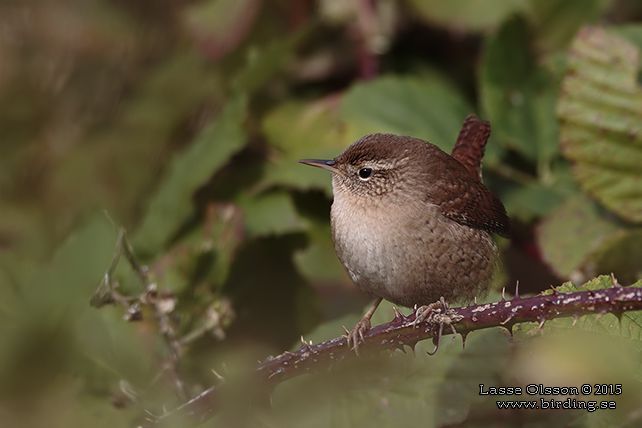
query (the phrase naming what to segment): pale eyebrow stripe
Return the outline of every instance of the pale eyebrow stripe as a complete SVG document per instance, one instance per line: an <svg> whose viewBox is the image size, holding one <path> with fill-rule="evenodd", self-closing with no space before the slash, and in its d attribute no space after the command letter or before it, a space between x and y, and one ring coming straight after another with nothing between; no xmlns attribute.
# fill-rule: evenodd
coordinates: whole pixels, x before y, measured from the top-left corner
<svg viewBox="0 0 642 428"><path fill-rule="evenodd" d="M371 167L369 168L384 170L391 169L399 165L407 163L411 159L408 157L406 157L392 162L386 161L377 161L375 162L371 161L367 161L363 163L361 167Z"/></svg>

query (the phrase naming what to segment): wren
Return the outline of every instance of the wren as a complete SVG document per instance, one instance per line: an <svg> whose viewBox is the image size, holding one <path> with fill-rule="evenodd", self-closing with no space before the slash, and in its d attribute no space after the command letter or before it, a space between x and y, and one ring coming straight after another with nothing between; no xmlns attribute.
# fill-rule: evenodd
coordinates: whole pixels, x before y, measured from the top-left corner
<svg viewBox="0 0 642 428"><path fill-rule="evenodd" d="M300 160L305 164L326 169L332 173L333 202L331 209L332 235L337 256L354 283L362 290L376 299L362 319L348 335L348 344L353 343L356 348L370 326L370 319L382 299L407 307L419 306L430 309L437 300L469 301L487 291L498 261L498 253L492 234L509 235L509 220L503 205L483 184L481 174L481 161L490 130L490 124L471 115L466 118L451 156L432 144L417 138L387 134L372 134L361 138L332 160Z"/></svg>

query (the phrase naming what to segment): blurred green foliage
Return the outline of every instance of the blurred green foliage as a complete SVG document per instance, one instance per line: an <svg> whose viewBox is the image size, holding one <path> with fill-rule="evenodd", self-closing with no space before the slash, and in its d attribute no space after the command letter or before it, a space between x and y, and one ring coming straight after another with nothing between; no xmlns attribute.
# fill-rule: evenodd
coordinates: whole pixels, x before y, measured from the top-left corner
<svg viewBox="0 0 642 428"><path fill-rule="evenodd" d="M355 291L334 255L329 228L330 178L320 171L298 165L299 158L332 158L364 133L389 132L424 138L449 152L466 115L473 111L492 122L493 131L485 157L484 181L502 198L514 222L513 241L502 243L505 270L499 278L510 286L520 280L521 292L537 292L564 281L562 291L609 286L611 271L626 285L642 277L642 92L641 85L642 6L634 0L516 0L508 1L178 0L125 2L118 0L11 0L0 3L0 421L11 427L134 426L147 410L158 413L218 382L213 369L232 379L251 372L257 359L292 347L302 334L316 342L336 336L355 322L366 298ZM642 391L640 313L625 313L620 325L612 315L550 321L541 329L521 324L510 341L500 328L472 333L462 350L461 339L445 340L436 357L423 356L432 344L419 343L415 356L394 352L285 382L274 391L271 409L248 398L256 385L246 384L227 398L225 411L206 426L318 427L405 426L541 426L562 423L571 426L639 426ZM477 392L479 385L623 383L615 412L503 412ZM120 225L127 229L136 255L149 269L136 273L122 256L111 281L121 301L96 310L88 302L108 269ZM377 313L374 322L389 321L393 308L386 303Z"/></svg>

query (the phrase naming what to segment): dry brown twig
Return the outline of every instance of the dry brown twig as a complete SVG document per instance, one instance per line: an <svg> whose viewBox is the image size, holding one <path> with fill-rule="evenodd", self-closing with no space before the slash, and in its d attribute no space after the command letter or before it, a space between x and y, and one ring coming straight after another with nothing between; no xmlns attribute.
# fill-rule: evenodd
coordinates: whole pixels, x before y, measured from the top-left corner
<svg viewBox="0 0 642 428"><path fill-rule="evenodd" d="M222 330L223 318L231 316L232 312L229 302L223 299L217 303L217 307L209 306L205 317L206 322L181 337L177 330L175 321L172 316L177 303L177 298L173 293L160 291L158 285L146 265L140 263L135 255L124 228L119 228L113 257L110 265L90 301L91 305L98 308L108 305L118 305L124 309L124 319L131 322L140 321L143 317L143 308L149 308L167 347L168 355L163 362L159 372L152 380L148 388L153 387L163 376L168 375L175 388L177 396L182 402L189 398L179 370L180 361L187 345L207 333L211 333L220 338L225 335ZM141 282L141 292L135 295L124 295L119 290L119 283L114 279L116 268L123 255Z"/></svg>

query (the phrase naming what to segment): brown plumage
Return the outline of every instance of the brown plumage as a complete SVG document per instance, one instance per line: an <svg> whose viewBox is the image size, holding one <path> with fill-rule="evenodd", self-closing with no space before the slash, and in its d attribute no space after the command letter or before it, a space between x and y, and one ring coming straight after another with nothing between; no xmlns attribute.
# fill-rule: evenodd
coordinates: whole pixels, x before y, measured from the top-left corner
<svg viewBox="0 0 642 428"><path fill-rule="evenodd" d="M440 207L443 215L458 223L507 237L510 229L508 217L502 204L482 183L479 171L482 158L475 160L474 151L466 151L468 140L462 138L461 134L452 156L448 155L436 146L416 138L389 134L372 134L364 137L352 145L334 160L338 165L348 165L355 169L376 161L386 167L379 171L375 170L375 174L385 175L388 183L379 186L365 185L356 180L356 174L347 174L348 180L339 180L339 187L350 187L357 193L373 189L378 193L393 190L399 180L398 187L407 187L406 191ZM468 162L468 168L454 157L457 148L460 155L467 153L464 159ZM483 145L478 145L478 140L474 139L474 148L482 147L479 155L483 155ZM362 185L367 189L359 189Z"/></svg>
<svg viewBox="0 0 642 428"><path fill-rule="evenodd" d="M331 213L332 234L337 255L352 279L359 288L377 298L377 305L381 298L403 306L427 305L440 299L468 301L486 292L495 268L498 254L491 233L507 236L509 232L509 220L502 204L482 183L479 171L485 143L490 131L486 123L469 117L465 123L452 156L433 145L417 138L387 134L367 135L351 145L340 155L329 161L307 160L301 162L331 170L334 198ZM369 318L375 310L371 309L353 331L352 337L356 344L361 333L369 327Z"/></svg>
<svg viewBox="0 0 642 428"><path fill-rule="evenodd" d="M475 176L481 178L482 174L481 169L481 162L484 154L484 150L491 131L489 122L481 120L477 116L470 114L465 119L451 154L458 161Z"/></svg>

